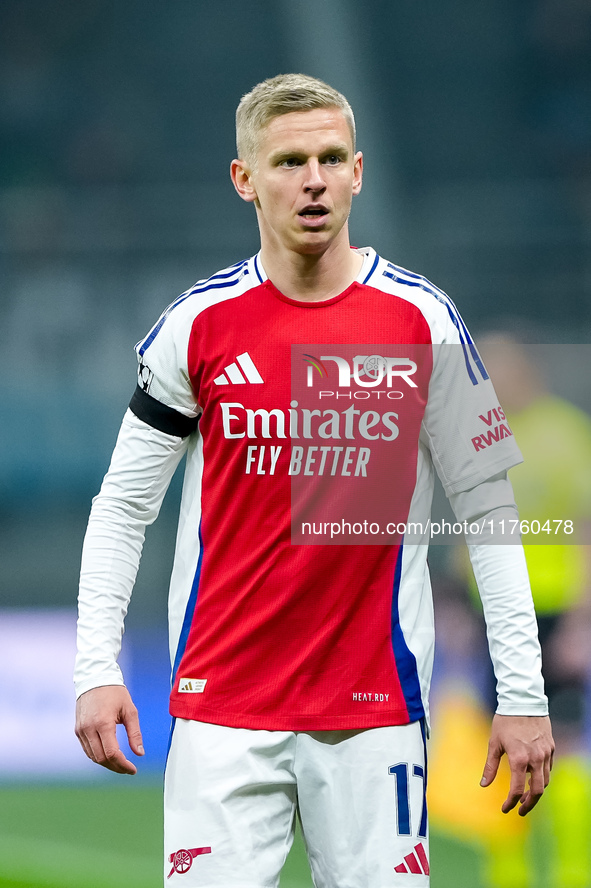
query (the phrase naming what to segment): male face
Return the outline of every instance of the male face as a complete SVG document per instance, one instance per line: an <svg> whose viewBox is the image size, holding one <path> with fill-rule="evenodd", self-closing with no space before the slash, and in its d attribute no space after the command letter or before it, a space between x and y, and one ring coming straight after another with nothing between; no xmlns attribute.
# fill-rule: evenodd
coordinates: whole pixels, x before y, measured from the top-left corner
<svg viewBox="0 0 591 888"><path fill-rule="evenodd" d="M362 152L354 154L351 133L342 112L337 108L320 108L309 111L289 113L273 118L260 134L255 168L251 169L245 161L233 161L232 178L240 196L255 203L263 247L284 248L302 254L321 254L338 239L348 239L347 220L350 212L352 197L360 191L362 175Z"/></svg>

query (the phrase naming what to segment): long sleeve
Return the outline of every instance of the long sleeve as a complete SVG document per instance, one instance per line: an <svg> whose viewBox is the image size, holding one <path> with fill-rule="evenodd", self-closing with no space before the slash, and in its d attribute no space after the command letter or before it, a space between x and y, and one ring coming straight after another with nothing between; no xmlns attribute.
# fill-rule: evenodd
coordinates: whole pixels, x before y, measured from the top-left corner
<svg viewBox="0 0 591 888"><path fill-rule="evenodd" d="M496 544L493 537L487 542L468 542L468 549L483 607L490 653L497 681L498 713L502 715L548 715L548 708L541 670L541 657L535 614L523 546L516 540L508 544ZM458 519L470 522L479 522L482 527L490 527L490 522L508 521L518 517L511 485L504 472L471 490L449 498Z"/></svg>
<svg viewBox="0 0 591 888"><path fill-rule="evenodd" d="M120 650L124 621L140 561L146 527L155 520L172 477L186 449L188 439L171 435L153 428L128 410L124 418L108 471L98 495L94 499L83 548L79 594L78 649L74 678L77 696L92 688L105 685L123 684L123 677L117 661Z"/></svg>

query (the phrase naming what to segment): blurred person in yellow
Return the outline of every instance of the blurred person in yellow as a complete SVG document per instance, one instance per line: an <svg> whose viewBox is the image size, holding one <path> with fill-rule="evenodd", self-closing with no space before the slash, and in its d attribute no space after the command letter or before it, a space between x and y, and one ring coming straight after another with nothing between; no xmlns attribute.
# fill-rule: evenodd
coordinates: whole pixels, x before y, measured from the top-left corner
<svg viewBox="0 0 591 888"><path fill-rule="evenodd" d="M480 800L472 829L485 848L487 884L494 888L528 888L534 884L527 837L536 825L550 833L548 875L550 888L588 888L591 884L591 767L585 743L585 707L591 661L591 549L589 545L591 522L591 419L571 402L550 393L535 356L537 348L521 344L506 333L482 337L478 345L525 461L510 473L521 520L537 532L524 535L524 546L539 628L544 676L556 744L552 783L545 811L528 822L497 817L498 800L487 793L487 800ZM452 710L463 721L462 734L467 737L466 721L473 739L481 734L488 717L476 696L447 683L442 711L448 719ZM436 823L438 808L453 819L453 813L442 802L445 785L442 764L454 732L439 724L440 749L434 749L431 772L431 817ZM473 758L468 747L460 752L464 770ZM469 616L459 614L456 627Z"/></svg>
<svg viewBox="0 0 591 888"><path fill-rule="evenodd" d="M503 816L500 811L511 774L501 759L497 780L484 791L479 784L482 773L482 750L486 748L491 714L495 705L494 678L486 658L486 638L482 619L470 599L466 575L470 568L462 550L454 547L457 562L452 565L458 576L440 573L434 585L434 599L437 636L432 709L434 729L430 743L428 803L432 826L449 837L474 845L478 848L485 873L481 873L482 882L488 886L529 886L529 867L524 845L528 832L528 819L520 817L513 811ZM499 883L491 870L497 863L509 877ZM467 872L457 887L473 886L475 874Z"/></svg>
<svg viewBox="0 0 591 888"><path fill-rule="evenodd" d="M584 742L585 702L591 657L591 547L587 544L591 522L591 419L573 404L550 393L535 357L536 348L520 344L506 335L489 335L480 342L485 361L508 416L509 422L524 455L524 462L510 472L521 519L530 522L560 519L573 521L573 537L563 534L561 544L526 536L524 548L529 571L542 648L543 668L556 744L553 784L545 814L538 815L551 819L552 843L551 888L587 888L591 883L591 784L589 754ZM492 850L492 875L499 873L494 885L507 886L512 883L503 877L502 848ZM528 544L528 537L538 542Z"/></svg>

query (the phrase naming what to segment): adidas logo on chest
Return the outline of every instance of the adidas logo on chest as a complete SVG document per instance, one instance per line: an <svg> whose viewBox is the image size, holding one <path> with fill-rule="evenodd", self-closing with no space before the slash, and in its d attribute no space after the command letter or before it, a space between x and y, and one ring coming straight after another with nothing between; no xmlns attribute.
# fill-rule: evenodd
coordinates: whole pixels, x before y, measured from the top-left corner
<svg viewBox="0 0 591 888"><path fill-rule="evenodd" d="M264 381L248 352L244 352L236 357L235 361L229 364L224 367L224 372L214 379L214 385L243 384L249 383L256 384L262 384Z"/></svg>

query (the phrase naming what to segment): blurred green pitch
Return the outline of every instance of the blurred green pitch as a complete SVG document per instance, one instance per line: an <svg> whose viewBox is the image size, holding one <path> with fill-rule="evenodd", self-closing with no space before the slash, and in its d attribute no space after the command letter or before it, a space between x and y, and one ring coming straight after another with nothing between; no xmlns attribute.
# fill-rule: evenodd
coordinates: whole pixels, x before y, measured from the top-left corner
<svg viewBox="0 0 591 888"><path fill-rule="evenodd" d="M160 785L145 783L131 786L121 777L121 785L72 784L60 785L5 784L0 786L0 888L162 888L161 853L162 818ZM471 848L434 836L432 840L433 888L482 888L478 878L478 857ZM281 876L281 888L311 888L312 884L301 838L299 834Z"/></svg>

